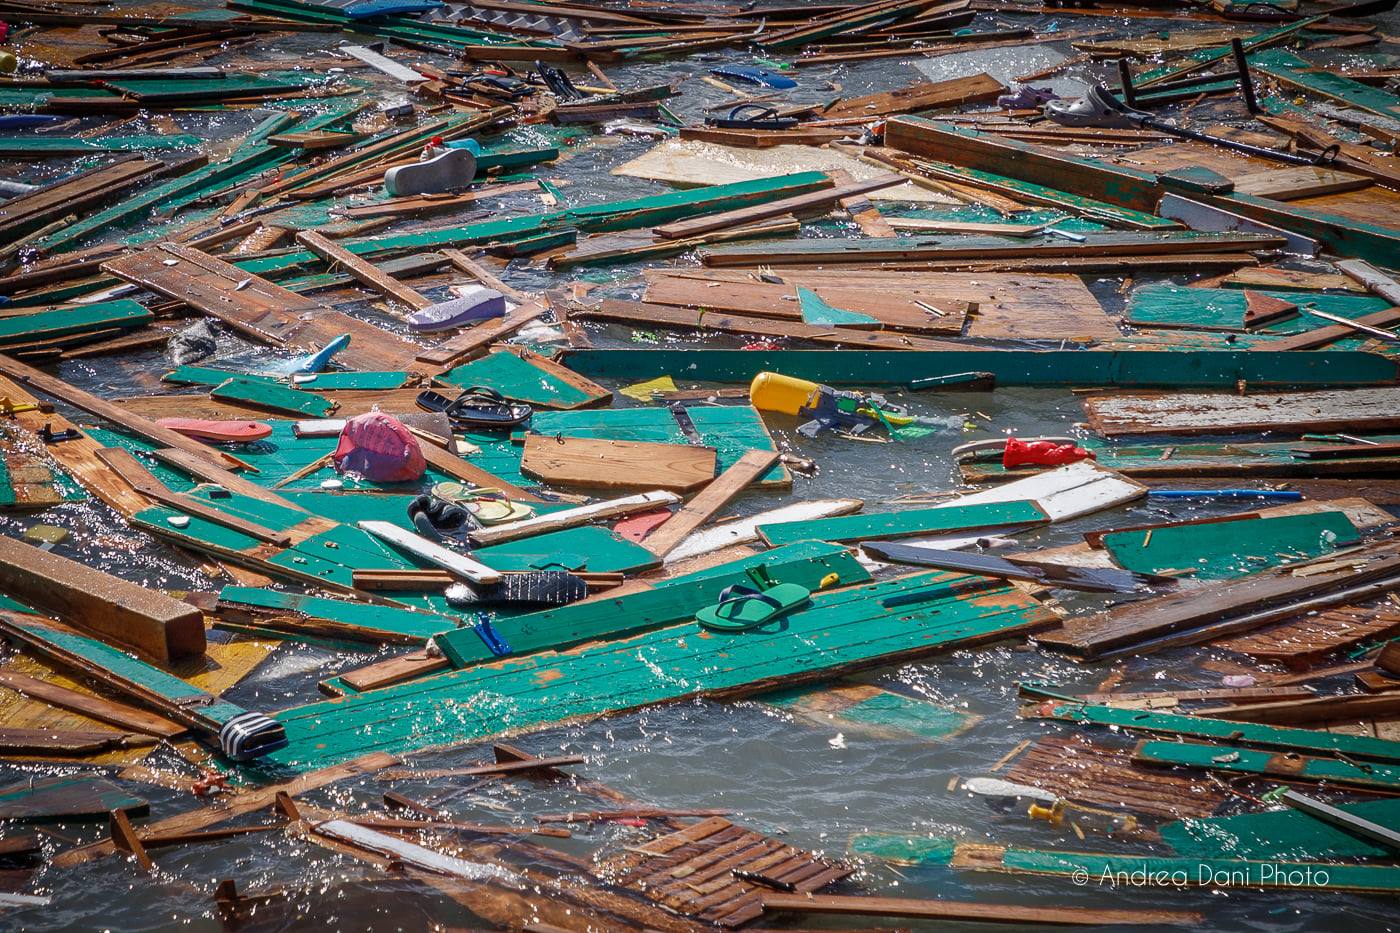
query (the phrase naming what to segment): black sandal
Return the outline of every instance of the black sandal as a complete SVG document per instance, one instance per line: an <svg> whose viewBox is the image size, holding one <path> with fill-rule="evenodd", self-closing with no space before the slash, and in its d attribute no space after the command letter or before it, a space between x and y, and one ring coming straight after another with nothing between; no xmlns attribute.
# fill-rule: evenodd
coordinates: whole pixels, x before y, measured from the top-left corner
<svg viewBox="0 0 1400 933"><path fill-rule="evenodd" d="M446 413L456 430L507 430L524 425L530 420L533 411L529 405L509 402L497 391L488 387L473 386L466 388L454 401L436 390L427 390L420 393L416 400L419 407L429 411Z"/></svg>

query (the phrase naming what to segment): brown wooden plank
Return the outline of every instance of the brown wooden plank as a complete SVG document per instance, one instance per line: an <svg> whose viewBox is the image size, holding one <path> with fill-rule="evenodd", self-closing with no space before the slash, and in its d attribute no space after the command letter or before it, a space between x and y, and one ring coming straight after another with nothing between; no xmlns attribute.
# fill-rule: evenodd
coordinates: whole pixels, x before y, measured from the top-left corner
<svg viewBox="0 0 1400 933"><path fill-rule="evenodd" d="M1196 715L1235 721L1285 725L1325 723L1377 718L1388 718L1400 712L1400 690L1367 695L1311 697L1304 699L1291 699L1268 703L1208 708L1194 711Z"/></svg>
<svg viewBox="0 0 1400 933"><path fill-rule="evenodd" d="M690 445L536 435L527 435L520 470L525 475L555 485L616 489L620 488L657 489L681 492L697 489L715 479L716 452L713 448Z"/></svg>
<svg viewBox="0 0 1400 933"><path fill-rule="evenodd" d="M256 341L291 350L317 350L345 332L351 335L351 345L337 357L345 365L368 370L411 370L421 347L413 342L297 294L196 249L173 243L162 243L148 249L104 263L104 271L202 311Z"/></svg>
<svg viewBox="0 0 1400 933"><path fill-rule="evenodd" d="M1205 435L1269 432L1282 435L1339 431L1352 433L1400 428L1400 388L1372 388L1236 395L1220 393L1116 393L1084 397L1083 404L1090 427L1109 437L1155 434Z"/></svg>
<svg viewBox="0 0 1400 933"><path fill-rule="evenodd" d="M141 734L166 738L186 733L186 727L151 712L116 701L60 686L13 671L0 671L0 685L23 695L90 718Z"/></svg>
<svg viewBox="0 0 1400 933"><path fill-rule="evenodd" d="M453 266L469 275L482 285L499 291L511 300L521 305L537 300L535 296L529 295L510 286L479 262L469 257L459 249L447 248L440 252ZM530 182L527 187L536 188L536 183Z"/></svg>
<svg viewBox="0 0 1400 933"><path fill-rule="evenodd" d="M420 443L420 448L427 463L440 471L478 487L499 489L509 497L518 500L530 502L544 502L540 497L497 476L456 454L430 443Z"/></svg>
<svg viewBox="0 0 1400 933"><path fill-rule="evenodd" d="M10 242L29 231L74 213L96 206L147 179L165 171L164 162L136 156L70 176L36 190L0 203L0 240ZM194 168L203 161L202 157L189 165Z"/></svg>
<svg viewBox="0 0 1400 933"><path fill-rule="evenodd" d="M492 344L510 336L542 314L546 309L545 304L539 301L530 301L514 308L501 318L485 321L464 329L436 346L420 351L416 354L416 361L442 370L455 365L483 351Z"/></svg>
<svg viewBox="0 0 1400 933"><path fill-rule="evenodd" d="M776 451L750 450L646 537L642 545L659 557L664 557L690 534L708 521L754 481L770 469L780 458Z"/></svg>
<svg viewBox="0 0 1400 933"><path fill-rule="evenodd" d="M829 107L822 109L819 115L823 124L839 120L864 121L903 114L989 101L1006 92L1007 88L985 72L938 82L923 81L899 88L841 100Z"/></svg>
<svg viewBox="0 0 1400 933"><path fill-rule="evenodd" d="M432 673L451 667L446 658L429 656L423 651L415 651L353 670L342 672L338 677L347 685L360 692L376 689Z"/></svg>
<svg viewBox="0 0 1400 933"><path fill-rule="evenodd" d="M157 736L136 733L87 730L0 727L0 754L51 757L72 755L87 756L107 751L152 745L161 741Z"/></svg>
<svg viewBox="0 0 1400 933"><path fill-rule="evenodd" d="M133 649L162 663L205 654L205 632L202 614L188 604L172 599L160 592L127 581L12 538L0 537L0 590L43 612L51 613L88 632Z"/></svg>
<svg viewBox="0 0 1400 933"><path fill-rule="evenodd" d="M1341 340L1358 336L1356 329L1344 325L1334 324L1301 332L1297 334L1269 341L1269 350L1299 350L1314 349ZM1354 319L1359 323L1373 327L1388 328L1400 323L1400 307L1394 307L1364 315Z"/></svg>
<svg viewBox="0 0 1400 933"><path fill-rule="evenodd" d="M327 261L333 270L338 267L363 284L373 289L386 297L399 302L414 310L421 310L431 306L433 302L369 262L354 254L314 230L301 230L296 235L296 239L318 256Z"/></svg>
<svg viewBox="0 0 1400 933"><path fill-rule="evenodd" d="M868 331L845 327L814 326L799 322L775 320L734 314L611 299L593 305L576 307L571 312L571 316L626 323L681 329L712 330L755 336L789 338L842 347L896 350L941 350L966 349L963 345L911 335L881 331Z"/></svg>

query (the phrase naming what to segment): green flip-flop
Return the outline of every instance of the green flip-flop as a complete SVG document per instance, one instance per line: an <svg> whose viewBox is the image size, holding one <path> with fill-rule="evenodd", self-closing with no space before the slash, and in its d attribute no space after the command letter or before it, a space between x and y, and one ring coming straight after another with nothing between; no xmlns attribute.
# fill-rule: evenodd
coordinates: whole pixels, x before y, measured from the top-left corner
<svg viewBox="0 0 1400 933"><path fill-rule="evenodd" d="M791 583L777 583L760 590L740 584L733 584L721 592L719 602L696 612L696 620L705 630L739 632L756 628L787 614L810 601L812 593L805 587Z"/></svg>

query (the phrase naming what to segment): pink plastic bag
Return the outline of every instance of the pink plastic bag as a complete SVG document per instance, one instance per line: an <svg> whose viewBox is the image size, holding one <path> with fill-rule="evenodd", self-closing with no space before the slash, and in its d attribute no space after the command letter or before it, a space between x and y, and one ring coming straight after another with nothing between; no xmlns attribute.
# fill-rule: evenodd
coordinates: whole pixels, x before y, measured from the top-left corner
<svg viewBox="0 0 1400 933"><path fill-rule="evenodd" d="M426 463L417 439L400 421L384 413L373 411L348 419L342 431L333 458L335 468L341 473L354 472L374 482L405 482L419 480L425 471Z"/></svg>

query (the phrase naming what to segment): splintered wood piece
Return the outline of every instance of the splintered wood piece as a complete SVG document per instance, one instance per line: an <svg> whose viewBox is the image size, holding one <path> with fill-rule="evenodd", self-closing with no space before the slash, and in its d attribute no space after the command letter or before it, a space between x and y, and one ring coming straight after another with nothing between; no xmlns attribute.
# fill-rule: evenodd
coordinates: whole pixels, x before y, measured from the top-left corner
<svg viewBox="0 0 1400 933"><path fill-rule="evenodd" d="M430 674L451 667L447 658L431 656L424 651L414 651L403 655L343 673L338 678L355 691L362 692L387 686Z"/></svg>
<svg viewBox="0 0 1400 933"><path fill-rule="evenodd" d="M1246 305L1244 316L1244 324L1246 328L1254 328L1296 314L1298 310L1297 304L1245 289L1244 294Z"/></svg>
<svg viewBox="0 0 1400 933"><path fill-rule="evenodd" d="M151 745L160 741L154 736L125 732L106 732L87 730L67 730L0 727L0 754L11 755L61 756L68 755L84 756L117 749Z"/></svg>
<svg viewBox="0 0 1400 933"><path fill-rule="evenodd" d="M639 488L686 492L699 488L714 479L717 461L715 448L690 445L533 435L526 436L521 468L523 474L550 484L591 488Z"/></svg>
<svg viewBox="0 0 1400 933"><path fill-rule="evenodd" d="M439 252L456 268L472 277L482 285L499 291L512 301L523 304L534 301L534 297L511 287L484 266L458 249L446 248ZM538 187L532 182L525 186L532 189Z"/></svg>
<svg viewBox="0 0 1400 933"><path fill-rule="evenodd" d="M328 262L333 268L338 266L356 280L385 296L418 311L434 304L409 286L405 285L370 262L355 255L315 230L301 230L295 237L312 252Z"/></svg>
<svg viewBox="0 0 1400 933"><path fill-rule="evenodd" d="M145 825L146 832L153 837L197 831L274 805L278 792L297 794L343 780L380 770L398 763L398 759L385 753L372 753L353 760L303 774L286 783L248 791L230 797L224 806L203 808L185 812ZM116 847L108 840L71 849L57 856L51 863L55 867L70 867L115 853Z"/></svg>
<svg viewBox="0 0 1400 933"><path fill-rule="evenodd" d="M12 671L0 671L0 684L23 695L110 725L157 737L168 738L185 733L186 727L145 710L105 698L77 691Z"/></svg>
<svg viewBox="0 0 1400 933"><path fill-rule="evenodd" d="M143 869L148 872L154 871L155 865L131 824L126 812L120 809L115 809L110 812L109 824L111 840L115 847L130 854Z"/></svg>
<svg viewBox="0 0 1400 933"><path fill-rule="evenodd" d="M780 454L776 451L749 450L722 474L711 482L689 502L684 505L668 520L644 539L643 546L659 557L664 557L694 531L707 522L746 488L778 462Z"/></svg>
<svg viewBox="0 0 1400 933"><path fill-rule="evenodd" d="M205 654L205 632L202 614L188 604L50 552L7 537L0 537L0 590L21 601L164 663Z"/></svg>

